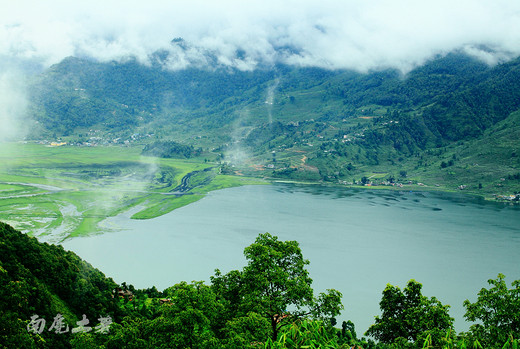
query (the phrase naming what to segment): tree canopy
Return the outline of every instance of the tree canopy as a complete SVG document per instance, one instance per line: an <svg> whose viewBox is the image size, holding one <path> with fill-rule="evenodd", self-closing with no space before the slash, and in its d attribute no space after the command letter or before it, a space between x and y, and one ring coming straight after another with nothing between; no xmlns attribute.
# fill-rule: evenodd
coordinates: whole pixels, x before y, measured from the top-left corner
<svg viewBox="0 0 520 349"><path fill-rule="evenodd" d="M489 289L483 288L478 292L478 297L476 302L472 303L468 300L463 301L466 309L465 318L469 321L478 321L479 323L472 325L470 330L474 337L478 338L486 344L490 346L500 345L506 342L511 335L515 338L520 338L520 280L513 281L510 288L506 285L504 274L498 274L497 278L488 280Z"/></svg>
<svg viewBox="0 0 520 349"><path fill-rule="evenodd" d="M155 141L145 146L142 151L142 155L153 156L165 158L190 158L201 154L202 149L196 149L192 146L184 145L177 142L171 141Z"/></svg>
<svg viewBox="0 0 520 349"><path fill-rule="evenodd" d="M212 278L212 283L221 289L230 302L239 302L237 309L243 313L253 311L265 317L270 322L272 339L276 340L279 330L291 322L303 316L311 316L315 318L330 319L338 315L343 307L341 303L341 293L332 289L315 297L311 286L312 281L305 267L310 262L304 258L297 241L281 241L275 236L265 233L258 236L254 243L245 249L244 253L248 263L241 272L233 271L223 277L217 269L216 277Z"/></svg>
<svg viewBox="0 0 520 349"><path fill-rule="evenodd" d="M388 284L384 290L380 305L382 312L381 316L376 316L375 323L367 330L366 335L371 336L383 343L389 344L398 342L399 343L417 342L423 340L429 335L437 342L446 335L446 332L453 329L453 320L448 313L449 305L443 305L434 297L428 298L421 294L422 285L414 280L410 280L402 292L399 287Z"/></svg>

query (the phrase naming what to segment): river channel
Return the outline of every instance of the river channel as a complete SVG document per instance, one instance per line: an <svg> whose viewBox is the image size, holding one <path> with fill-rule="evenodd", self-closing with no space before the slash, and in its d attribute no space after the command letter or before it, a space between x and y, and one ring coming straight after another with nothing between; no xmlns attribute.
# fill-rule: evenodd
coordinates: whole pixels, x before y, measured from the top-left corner
<svg viewBox="0 0 520 349"><path fill-rule="evenodd" d="M252 243L259 233L268 232L284 240L297 240L310 263L308 267L315 291L320 292L332 287L342 292L345 309L338 322L349 319L355 323L358 334L362 334L380 313L379 306L382 292L388 282L403 288L411 278L423 283L423 295L437 297L442 303L451 305L450 315L455 318L456 331L468 330L469 324L463 320L464 309L462 304L465 299L476 300L477 292L499 273L505 274L507 283L520 278L520 211L518 207L486 202L461 195L421 192L369 190L276 184L261 186L247 186L210 192L204 199L157 218L143 221L130 220L131 211L102 222L112 233L72 239L63 242L64 247L75 252L117 282L126 282L140 288L155 286L161 290L181 281L208 280L216 267L223 272L244 267L243 249Z"/></svg>

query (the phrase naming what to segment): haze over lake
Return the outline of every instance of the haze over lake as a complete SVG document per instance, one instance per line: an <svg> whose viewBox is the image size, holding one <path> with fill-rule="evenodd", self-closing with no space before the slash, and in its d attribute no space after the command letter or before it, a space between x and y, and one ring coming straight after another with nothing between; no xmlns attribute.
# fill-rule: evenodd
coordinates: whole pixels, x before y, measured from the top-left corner
<svg viewBox="0 0 520 349"><path fill-rule="evenodd" d="M247 186L211 192L206 198L158 218L143 221L129 220L130 213L106 220L104 224L113 231L106 234L68 240L62 244L120 283L124 281L138 288L156 287L161 290L181 281L208 280L217 267L223 272L244 267L243 249L254 241L259 233L269 232L283 240L297 240L302 248L304 257L310 260L309 270L316 293L332 287L342 292L345 309L338 321L352 319L360 336L373 322L373 317L380 314L379 305L381 294L387 283L403 288L411 278L423 283L423 295L437 297L442 303L451 305L450 315L456 318L455 326L458 331L465 330L470 326L463 321L464 308L462 304L465 299L475 300L478 291L499 273L505 274L507 283L520 278L519 250L520 246L520 208L487 202L455 194L338 188L277 184L262 186Z"/></svg>

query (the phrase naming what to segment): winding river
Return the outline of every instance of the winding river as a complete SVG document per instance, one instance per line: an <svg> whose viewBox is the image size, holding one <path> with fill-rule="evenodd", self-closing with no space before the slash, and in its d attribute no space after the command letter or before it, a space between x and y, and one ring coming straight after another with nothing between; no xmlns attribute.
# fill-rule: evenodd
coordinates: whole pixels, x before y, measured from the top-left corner
<svg viewBox="0 0 520 349"><path fill-rule="evenodd" d="M457 331L466 330L470 325L463 320L464 309L462 304L465 299L475 300L480 289L487 286L487 280L504 273L508 283L520 278L520 208L492 203L454 194L337 188L276 184L263 186L246 186L212 192L202 200L152 220L138 221L129 219L131 212L107 219L103 224L113 232L101 235L72 239L63 243L65 248L72 250L118 282L125 281L139 288L155 286L160 290L183 280L208 280L215 268L226 271L242 268L246 262L242 254L245 247L252 243L259 233L268 232L284 240L298 240L306 258L310 260L309 269L315 291L320 292L333 287L342 292L345 309L338 322L348 319L354 321L358 333L362 334L380 312L378 303L387 282L404 288L408 280L415 279L423 284L423 295L437 297L442 303L451 305L450 313L456 320Z"/></svg>

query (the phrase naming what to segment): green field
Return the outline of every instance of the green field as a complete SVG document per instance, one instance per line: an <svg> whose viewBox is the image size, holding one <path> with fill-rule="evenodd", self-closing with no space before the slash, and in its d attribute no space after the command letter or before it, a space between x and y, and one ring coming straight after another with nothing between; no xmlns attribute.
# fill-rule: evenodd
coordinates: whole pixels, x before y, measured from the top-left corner
<svg viewBox="0 0 520 349"><path fill-rule="evenodd" d="M75 147L69 146L51 147L38 144L7 143L0 145L0 219L29 234L53 241L60 241L69 237L97 233L104 231L98 224L106 218L113 216L132 208L139 209L131 218L140 219L147 219L159 216L200 199L209 191L238 185L260 183L260 180L225 175L221 175L219 166L202 158L185 160L148 157L141 156L141 147L108 146L104 147ZM175 190L185 176L189 177L188 186L181 192Z"/></svg>

